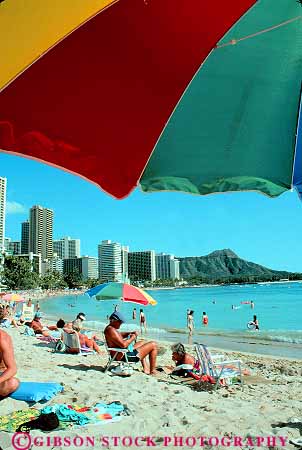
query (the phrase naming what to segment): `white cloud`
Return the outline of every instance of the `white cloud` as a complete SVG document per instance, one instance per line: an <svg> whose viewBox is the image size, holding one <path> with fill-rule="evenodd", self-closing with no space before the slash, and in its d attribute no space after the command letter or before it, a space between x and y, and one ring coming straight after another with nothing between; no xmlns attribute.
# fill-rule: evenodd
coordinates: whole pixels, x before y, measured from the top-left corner
<svg viewBox="0 0 302 450"><path fill-rule="evenodd" d="M7 201L6 204L6 213L9 214L19 214L24 213L26 212L26 208L21 204L17 202L11 201Z"/></svg>

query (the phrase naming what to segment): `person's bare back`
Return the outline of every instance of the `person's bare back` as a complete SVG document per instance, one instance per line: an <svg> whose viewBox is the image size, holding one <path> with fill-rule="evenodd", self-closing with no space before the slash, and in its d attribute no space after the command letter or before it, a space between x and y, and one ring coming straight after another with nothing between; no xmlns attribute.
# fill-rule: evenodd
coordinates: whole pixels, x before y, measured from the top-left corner
<svg viewBox="0 0 302 450"><path fill-rule="evenodd" d="M14 356L13 346L11 337L7 333L0 329L0 397L4 397L15 391L19 385L19 381L15 377L17 370L17 368Z"/></svg>

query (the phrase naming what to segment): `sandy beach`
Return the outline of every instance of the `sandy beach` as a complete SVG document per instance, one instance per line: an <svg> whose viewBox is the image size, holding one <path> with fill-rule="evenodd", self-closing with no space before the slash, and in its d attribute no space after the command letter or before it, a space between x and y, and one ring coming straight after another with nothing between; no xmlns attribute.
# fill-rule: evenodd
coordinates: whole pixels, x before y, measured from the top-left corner
<svg viewBox="0 0 302 450"><path fill-rule="evenodd" d="M126 405L132 413L118 422L84 426L62 431L55 431L45 434L38 430L31 431L31 436L46 436L50 439L55 436L67 436L71 438L93 436L95 440L95 448L129 448L129 440L123 443L119 438L125 437L152 436L156 448L225 448L228 439L231 443L230 449L236 435L243 439L270 436L275 438L275 448L295 448L287 441L300 438L302 416L301 361L289 360L244 353L224 353L230 359L241 359L245 366L251 369L251 375L245 377L245 385L243 390L237 385L219 388L216 392L194 389L194 383L182 382L163 373L156 378L142 374L140 364L130 377L113 376L109 371L105 374L101 371L107 361L107 354L82 356L53 353L50 347L36 338L20 334L21 329L8 329L13 339L18 370L18 378L23 381L52 381L64 384L64 391L45 404L35 404L39 408L57 403L91 406L100 401L109 403L117 400ZM3 416L17 410L28 408L28 403L7 398L0 402L0 415ZM170 343L159 342L161 356L158 357L158 366L171 365ZM0 445L3 450L12 449L12 433L0 432ZM185 438L205 436L204 445L190 441L174 441L175 436ZM48 440L49 448L64 449L66 445L55 445ZM139 448L150 448L145 440L137 441ZM209 440L211 436L221 439L225 437L224 445L214 440ZM253 448L242 445L238 441L234 448ZM263 440L263 449L271 446ZM282 445L283 436L287 439L286 446ZM72 444L67 448L80 448ZM42 448L34 445L30 449ZM104 436L109 440L101 441ZM289 424L281 427L280 423Z"/></svg>

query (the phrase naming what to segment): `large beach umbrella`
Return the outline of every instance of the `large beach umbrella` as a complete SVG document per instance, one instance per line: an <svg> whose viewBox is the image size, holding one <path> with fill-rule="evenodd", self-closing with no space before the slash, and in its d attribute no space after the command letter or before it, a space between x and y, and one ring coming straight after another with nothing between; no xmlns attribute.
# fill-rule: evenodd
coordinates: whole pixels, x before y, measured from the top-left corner
<svg viewBox="0 0 302 450"><path fill-rule="evenodd" d="M27 301L19 294L13 293L9 294L5 294L2 298L3 300L11 302L23 302Z"/></svg>
<svg viewBox="0 0 302 450"><path fill-rule="evenodd" d="M111 282L101 284L90 289L86 292L90 297L94 297L98 300L115 299L121 299L125 302L135 303L146 306L149 305L155 306L157 304L156 300L151 297L148 293L141 289L132 285L125 283Z"/></svg>
<svg viewBox="0 0 302 450"><path fill-rule="evenodd" d="M202 194L227 191L254 190L274 197L296 185L302 191L301 145L296 145L297 121L301 87L302 47L301 5L294 0L231 0L219 2L208 0L74 0L70 7L70 0L5 0L0 3L0 148L7 152L33 158L78 174L95 183L116 198L124 198L140 183L143 191L174 190Z"/></svg>

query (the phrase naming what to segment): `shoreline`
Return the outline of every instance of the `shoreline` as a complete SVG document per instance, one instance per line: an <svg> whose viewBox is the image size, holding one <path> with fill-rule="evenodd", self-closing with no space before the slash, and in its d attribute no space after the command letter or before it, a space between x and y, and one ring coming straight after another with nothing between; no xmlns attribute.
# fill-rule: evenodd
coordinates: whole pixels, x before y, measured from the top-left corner
<svg viewBox="0 0 302 450"><path fill-rule="evenodd" d="M250 333L246 333L242 330L214 330L209 329L207 333L195 328L193 337L190 340L187 331L183 328L176 328L170 329L166 327L160 328L155 325L153 331L152 328L148 330L147 338L153 339L157 341L181 342L185 344L197 341L224 351L234 351L245 352L267 356L295 358L302 360L302 345L300 336L290 336L291 330L280 330L280 335L275 334L269 330L261 330L260 334ZM82 296L86 290L46 290L42 291L23 291L23 296L32 298L34 302L41 299L43 302L40 307L43 313L43 303L48 303L48 299L52 299L71 296ZM64 311L58 312L48 312L44 313L44 317L53 323L61 317L65 320L72 320L75 312L74 308L70 308L66 307ZM106 325L106 319L103 317L92 320L88 319L86 327L102 333ZM134 329L139 329L137 322ZM133 326L129 323L127 328ZM284 334L288 331L289 335ZM289 341L292 337L292 342Z"/></svg>
<svg viewBox="0 0 302 450"><path fill-rule="evenodd" d="M190 338L188 334L180 332L168 332L163 334L147 331L146 334L139 335L139 338L150 340L154 340L159 343L169 343L169 345L177 342L181 342L186 346L191 346L196 342L201 342L219 351L228 353L235 352L245 353L251 355L258 355L264 357L283 358L302 361L302 344L288 343L273 341L264 341L260 340L256 343L253 339L253 336L229 336L225 335L195 334ZM106 324L105 322L102 327L93 326L89 320L85 323L85 329L97 332L102 334ZM45 315L45 320L41 320L47 324L53 324L55 320L53 316ZM126 331L132 328L132 324L127 324L121 331ZM63 320L71 320L65 316ZM139 328L135 326L138 330Z"/></svg>
<svg viewBox="0 0 302 450"><path fill-rule="evenodd" d="M38 290L33 289L35 290L6 290L5 293L9 293L20 294L27 302L29 299L34 300L47 300L48 298L57 297L77 295L82 295L85 293L86 289L72 290L59 289L55 290L50 290L52 289L46 290ZM0 299L1 301L1 296Z"/></svg>

